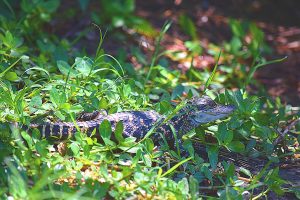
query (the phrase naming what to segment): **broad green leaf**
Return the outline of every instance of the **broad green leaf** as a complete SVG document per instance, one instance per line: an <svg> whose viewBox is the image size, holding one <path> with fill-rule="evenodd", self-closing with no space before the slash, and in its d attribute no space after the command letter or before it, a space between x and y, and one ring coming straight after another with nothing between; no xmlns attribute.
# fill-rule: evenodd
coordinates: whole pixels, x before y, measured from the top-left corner
<svg viewBox="0 0 300 200"><path fill-rule="evenodd" d="M236 152L241 153L239 152L244 152L245 150L245 146L242 142L238 141L232 141L231 143L227 145L228 148L233 151Z"/></svg>
<svg viewBox="0 0 300 200"><path fill-rule="evenodd" d="M131 92L131 88L130 85L127 84L123 86L123 94L124 98L128 97L129 96Z"/></svg>
<svg viewBox="0 0 300 200"><path fill-rule="evenodd" d="M191 175L189 178L189 188L191 195L191 199L194 200L198 199L199 191L199 184L198 180Z"/></svg>
<svg viewBox="0 0 300 200"><path fill-rule="evenodd" d="M47 148L48 144L49 143L45 140L40 140L42 141L37 141L35 145L35 147L37 151L41 156L46 157L48 152Z"/></svg>
<svg viewBox="0 0 300 200"><path fill-rule="evenodd" d="M183 179L178 182L178 189L184 193L184 194L188 194L189 192L189 184L187 178L184 177Z"/></svg>
<svg viewBox="0 0 300 200"><path fill-rule="evenodd" d="M100 136L103 138L110 139L112 131L111 125L110 120L109 122L106 118L100 125L99 129L100 133Z"/></svg>
<svg viewBox="0 0 300 200"><path fill-rule="evenodd" d="M231 130L227 130L227 127L225 123L221 123L218 127L218 131L216 135L216 136L218 140L221 144L225 144L225 145L231 142L233 138L233 132Z"/></svg>
<svg viewBox="0 0 300 200"><path fill-rule="evenodd" d="M74 155L74 156L78 156L80 151L80 148L78 144L76 143L78 142L74 142L70 144L70 147Z"/></svg>
<svg viewBox="0 0 300 200"><path fill-rule="evenodd" d="M208 148L207 146L207 151L210 164L212 168L212 170L215 170L217 166L218 161L218 157L219 147L217 146L209 146Z"/></svg>
<svg viewBox="0 0 300 200"><path fill-rule="evenodd" d="M153 152L154 145L153 141L149 138L146 138L144 142L146 148L148 152L151 152L149 153Z"/></svg>
<svg viewBox="0 0 300 200"><path fill-rule="evenodd" d="M75 105L71 105L70 109L69 107L69 112L74 113L78 113L82 111L83 111L83 107L79 104Z"/></svg>
<svg viewBox="0 0 300 200"><path fill-rule="evenodd" d="M86 157L88 157L90 155L90 151L91 149L89 145L87 144L83 146L83 152Z"/></svg>
<svg viewBox="0 0 300 200"><path fill-rule="evenodd" d="M29 103L29 109L30 113L33 113L40 109L42 105L42 100L40 95L36 95L38 96L34 96Z"/></svg>
<svg viewBox="0 0 300 200"><path fill-rule="evenodd" d="M83 58L77 57L75 60L75 66L76 70L77 70L84 76L88 76L91 72L92 68L92 64L90 60L87 59L89 58Z"/></svg>
<svg viewBox="0 0 300 200"><path fill-rule="evenodd" d="M57 62L57 66L59 70L63 75L71 77L71 78L76 76L76 71L72 69L68 63L64 61L60 60L58 61Z"/></svg>
<svg viewBox="0 0 300 200"><path fill-rule="evenodd" d="M21 134L24 139L27 143L30 149L31 148L33 147L33 142L31 137L27 132L23 131L21 131Z"/></svg>
<svg viewBox="0 0 300 200"><path fill-rule="evenodd" d="M5 75L5 79L9 80L10 81L15 81L19 80L19 79L18 75L14 72L7 72Z"/></svg>
<svg viewBox="0 0 300 200"><path fill-rule="evenodd" d="M205 165L204 164L201 168L201 170L204 174L206 178L207 178L211 181L213 181L212 176L213 178L213 175L211 171L212 170L208 170L210 169Z"/></svg>
<svg viewBox="0 0 300 200"><path fill-rule="evenodd" d="M123 142L124 140L123 134L124 126L122 121L119 121L116 126L115 135L116 138L119 143Z"/></svg>
<svg viewBox="0 0 300 200"><path fill-rule="evenodd" d="M194 157L195 149L194 151L193 145L191 141L192 140L185 140L183 144L183 147L188 150L189 155L193 157Z"/></svg>
<svg viewBox="0 0 300 200"><path fill-rule="evenodd" d="M53 86L50 92L50 97L51 101L55 106L59 107L60 105L61 104L66 102L66 97L64 93L61 93L54 87Z"/></svg>
<svg viewBox="0 0 300 200"><path fill-rule="evenodd" d="M197 29L194 23L191 18L190 18L186 15L183 14L179 16L179 24L183 31L187 34L194 40L198 39L197 38Z"/></svg>
<svg viewBox="0 0 300 200"><path fill-rule="evenodd" d="M152 162L151 157L149 154L142 154L142 156L141 156L144 163L147 167L151 167L152 166Z"/></svg>
<svg viewBox="0 0 300 200"><path fill-rule="evenodd" d="M65 120L65 116L59 111L55 111L54 113L56 117L57 116L60 120L64 121Z"/></svg>

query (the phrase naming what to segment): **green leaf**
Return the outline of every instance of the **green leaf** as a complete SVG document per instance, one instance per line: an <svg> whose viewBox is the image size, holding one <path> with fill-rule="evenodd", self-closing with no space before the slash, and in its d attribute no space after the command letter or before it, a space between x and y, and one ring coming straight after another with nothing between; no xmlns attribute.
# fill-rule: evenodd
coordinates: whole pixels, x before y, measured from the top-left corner
<svg viewBox="0 0 300 200"><path fill-rule="evenodd" d="M75 156L79 155L80 149L79 144L78 146L77 142L72 142L74 143L71 143L70 147L74 155Z"/></svg>
<svg viewBox="0 0 300 200"><path fill-rule="evenodd" d="M193 40L197 40L197 29L194 23L191 18L190 18L186 15L183 14L179 16L179 24L183 31L190 36Z"/></svg>
<svg viewBox="0 0 300 200"><path fill-rule="evenodd" d="M178 188L182 193L187 194L189 193L189 184L187 178L184 177L183 179L178 182Z"/></svg>
<svg viewBox="0 0 300 200"><path fill-rule="evenodd" d="M79 104L75 105L71 105L70 109L69 107L69 112L74 113L78 113L82 111L83 111L83 107Z"/></svg>
<svg viewBox="0 0 300 200"><path fill-rule="evenodd" d="M47 148L48 144L49 143L45 140L40 140L42 141L37 141L35 145L35 147L37 151L41 156L46 157L48 152Z"/></svg>
<svg viewBox="0 0 300 200"><path fill-rule="evenodd" d="M201 44L199 41L186 41L184 44L192 54L193 55L200 55L202 53L202 49Z"/></svg>
<svg viewBox="0 0 300 200"><path fill-rule="evenodd" d="M106 118L100 125L99 129L100 133L100 136L103 138L110 139L112 131L111 125L110 120L109 122Z"/></svg>
<svg viewBox="0 0 300 200"><path fill-rule="evenodd" d="M47 1L41 1L39 2L39 6L41 6L41 10L42 9L50 13L55 12L59 6L60 5L60 1L58 0L49 0Z"/></svg>
<svg viewBox="0 0 300 200"><path fill-rule="evenodd" d="M238 141L232 141L231 143L226 146L231 150L235 152L242 153L240 152L244 152L245 148L245 146L242 142Z"/></svg>
<svg viewBox="0 0 300 200"><path fill-rule="evenodd" d="M21 134L22 136L25 140L30 148L34 147L33 146L33 141L31 137L27 132L23 131L21 131Z"/></svg>
<svg viewBox="0 0 300 200"><path fill-rule="evenodd" d="M123 123L124 122L120 121L116 124L115 133L114 131L115 135L115 136L118 142L120 143L124 141L123 133L124 125L123 127Z"/></svg>
<svg viewBox="0 0 300 200"><path fill-rule="evenodd" d="M101 99L99 103L99 109L106 109L108 107L108 103L106 99L105 98L101 98Z"/></svg>
<svg viewBox="0 0 300 200"><path fill-rule="evenodd" d="M62 109L63 109L68 112L69 110L70 112L71 104L69 103L64 103L60 104L59 108Z"/></svg>
<svg viewBox="0 0 300 200"><path fill-rule="evenodd" d="M195 151L192 143L191 140L185 140L183 144L183 147L188 150L189 155L193 157L194 157L194 155Z"/></svg>
<svg viewBox="0 0 300 200"><path fill-rule="evenodd" d="M59 70L63 75L68 76L72 78L76 76L76 74L75 70L73 70L67 62L60 60L58 61L57 62L57 66Z"/></svg>
<svg viewBox="0 0 300 200"><path fill-rule="evenodd" d="M88 157L90 155L90 151L91 149L89 145L87 144L86 143L83 147L83 152L86 157Z"/></svg>
<svg viewBox="0 0 300 200"><path fill-rule="evenodd" d="M172 108L171 103L170 105L169 101L162 101L159 103L160 113L163 114L169 112Z"/></svg>
<svg viewBox="0 0 300 200"><path fill-rule="evenodd" d="M142 159L144 163L147 167L151 167L152 166L152 162L151 157L149 154L142 154Z"/></svg>
<svg viewBox="0 0 300 200"><path fill-rule="evenodd" d="M203 165L201 168L201 170L204 174L206 178L207 178L211 181L213 181L212 176L213 178L213 174L212 173L206 165Z"/></svg>
<svg viewBox="0 0 300 200"><path fill-rule="evenodd" d="M191 199L194 200L198 199L199 191L199 183L197 179L192 176L190 176L189 179L189 187L191 195Z"/></svg>
<svg viewBox="0 0 300 200"><path fill-rule="evenodd" d="M127 84L123 86L123 94L124 98L128 97L129 96L131 92L131 88L129 84Z"/></svg>
<svg viewBox="0 0 300 200"><path fill-rule="evenodd" d="M64 121L65 120L65 116L59 111L55 111L54 113L56 117L57 116L60 120Z"/></svg>
<svg viewBox="0 0 300 200"><path fill-rule="evenodd" d="M149 138L146 138L144 142L146 148L148 152L153 152L154 145L153 141Z"/></svg>
<svg viewBox="0 0 300 200"><path fill-rule="evenodd" d="M217 166L218 160L218 155L219 147L217 146L211 146L207 147L208 156L210 164L212 168L212 170L215 170Z"/></svg>
<svg viewBox="0 0 300 200"><path fill-rule="evenodd" d="M66 97L64 93L59 93L59 91L54 87L53 86L50 92L50 99L53 104L58 107L63 103L67 102L66 101Z"/></svg>
<svg viewBox="0 0 300 200"><path fill-rule="evenodd" d="M33 113L40 109L42 105L42 100L40 95L36 95L38 96L34 96L29 103L29 109L30 113Z"/></svg>
<svg viewBox="0 0 300 200"><path fill-rule="evenodd" d="M18 75L14 72L7 72L5 75L5 79L11 81L18 81L19 79Z"/></svg>
<svg viewBox="0 0 300 200"><path fill-rule="evenodd" d="M221 123L218 127L218 131L216 135L217 138L220 143L221 144L225 144L225 145L231 142L233 138L233 132L231 130L227 130L227 127L225 123Z"/></svg>
<svg viewBox="0 0 300 200"><path fill-rule="evenodd" d="M78 70L82 75L86 77L87 76L89 75L92 69L92 64L90 60L87 59L89 58L81 58L77 57L75 60L75 66L76 70Z"/></svg>

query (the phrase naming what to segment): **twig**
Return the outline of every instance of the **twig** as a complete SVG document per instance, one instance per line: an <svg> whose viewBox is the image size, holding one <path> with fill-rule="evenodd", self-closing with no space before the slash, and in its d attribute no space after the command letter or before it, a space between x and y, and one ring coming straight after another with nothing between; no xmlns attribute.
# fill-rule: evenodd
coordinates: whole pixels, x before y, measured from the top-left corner
<svg viewBox="0 0 300 200"><path fill-rule="evenodd" d="M252 198L252 200L256 200L262 197L263 196L264 196L270 191L269 187L267 190L263 192Z"/></svg>
<svg viewBox="0 0 300 200"><path fill-rule="evenodd" d="M293 121L293 122L288 125L282 133L279 131L278 130L279 135L273 143L274 146L281 142L284 138L284 137L292 128L293 127L299 122L300 122L300 118L297 119Z"/></svg>
<svg viewBox="0 0 300 200"><path fill-rule="evenodd" d="M252 182L250 181L252 180L244 177L239 176L238 179L248 183Z"/></svg>

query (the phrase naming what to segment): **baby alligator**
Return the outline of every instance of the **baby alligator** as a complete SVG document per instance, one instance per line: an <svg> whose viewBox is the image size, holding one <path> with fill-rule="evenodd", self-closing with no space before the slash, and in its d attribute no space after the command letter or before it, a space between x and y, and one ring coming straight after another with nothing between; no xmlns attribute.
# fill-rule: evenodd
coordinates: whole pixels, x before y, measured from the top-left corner
<svg viewBox="0 0 300 200"><path fill-rule="evenodd" d="M78 130L90 136L94 130L99 131L99 126L104 120L108 120L111 124L113 131L117 123L121 121L124 127L123 132L123 137L135 137L139 140L143 138L154 126L158 128L155 129L156 134L152 138L156 144L157 144L160 139L159 133L163 134L169 144L174 143L174 131L180 141L181 135L188 133L188 132L201 124L209 123L227 116L234 110L234 106L228 105L218 105L213 100L206 96L203 97L195 97L188 101L186 105L178 111L176 115L167 121L166 117L154 111L133 111L121 112L109 115L103 114L99 110L92 113L87 113L82 115L75 124L70 122L58 122L54 123L30 124L29 127L23 125L23 129L34 128L38 128L43 138L44 137L68 138L73 136Z"/></svg>

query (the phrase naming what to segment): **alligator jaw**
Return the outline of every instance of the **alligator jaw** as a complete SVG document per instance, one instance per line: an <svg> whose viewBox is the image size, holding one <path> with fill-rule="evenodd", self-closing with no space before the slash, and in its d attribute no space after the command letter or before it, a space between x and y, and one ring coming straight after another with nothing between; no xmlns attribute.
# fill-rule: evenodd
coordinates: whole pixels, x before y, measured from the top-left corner
<svg viewBox="0 0 300 200"><path fill-rule="evenodd" d="M193 117L193 121L198 124L203 124L215 121L215 120L220 119L226 117L234 111L235 107L231 105L218 105L216 106L206 110L196 112Z"/></svg>

